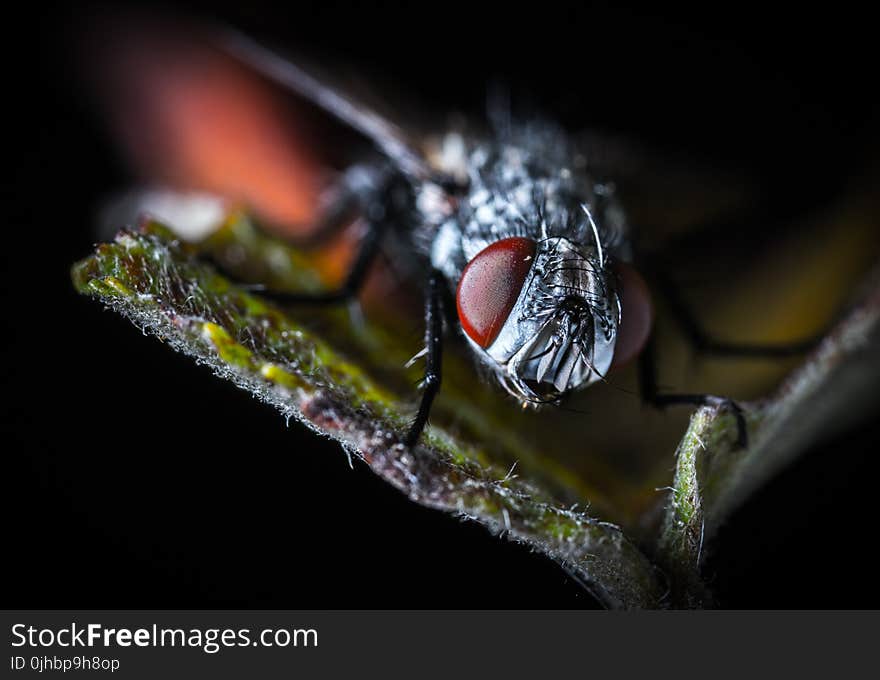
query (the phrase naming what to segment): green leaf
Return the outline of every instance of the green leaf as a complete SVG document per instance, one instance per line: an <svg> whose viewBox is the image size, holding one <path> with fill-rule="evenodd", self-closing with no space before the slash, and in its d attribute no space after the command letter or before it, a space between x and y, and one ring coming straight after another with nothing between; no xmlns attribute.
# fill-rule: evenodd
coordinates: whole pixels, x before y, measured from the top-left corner
<svg viewBox="0 0 880 680"><path fill-rule="evenodd" d="M748 415L750 445L746 451L737 447L728 421L731 416L716 409L704 408L695 413L678 449L675 476L662 527L659 555L680 590L679 601L692 607L708 604L709 594L700 584L699 569L705 543L713 538L718 528L753 491L801 452L862 419L874 408L876 389L880 376L880 272L876 272L860 302L821 343L803 366L787 379L771 398L742 405Z"/></svg>
<svg viewBox="0 0 880 680"><path fill-rule="evenodd" d="M78 290L98 299L176 349L211 367L216 373L311 428L338 440L349 454L365 461L374 471L417 502L477 520L493 531L530 545L558 561L609 607L657 607L662 591L651 564L617 527L563 506L550 492L511 473L511 463L454 434L432 426L420 446L408 450L401 442L412 411L389 386L382 384L303 324L218 274L213 267L195 257L195 250L175 240L170 231L151 223L142 232L121 232L112 244L99 245L95 255L75 266L72 277ZM232 241L250 248L265 247L264 254L283 252L258 239L245 221L238 221L211 242L210 248L223 249ZM291 261L276 257L284 271ZM335 315L321 321L329 324Z"/></svg>
<svg viewBox="0 0 880 680"><path fill-rule="evenodd" d="M813 442L861 416L856 407L879 376L876 336L879 287L875 277L861 301L808 361L768 398L743 403L751 429L749 450L734 447L735 430L731 414L706 407L694 413L684 435L687 413L661 415L638 408L634 370L576 396L569 408L526 413L477 376L469 356L452 342L444 359L444 386L421 444L409 450L401 443L418 401L419 367L403 368L422 345L418 303L410 306L405 294L393 303L371 304L368 290L365 323L347 309L281 308L262 299L258 292L219 273L217 265L240 281L263 284L273 289L314 290L325 284L313 258L257 230L245 216L234 213L215 234L197 244L185 243L160 224L149 223L137 231L125 231L72 269L75 286L215 372L318 433L336 438L348 454L361 460L415 502L466 517L550 556L608 607L707 606L713 599L700 578L699 563L716 528L760 483ZM750 392L764 395L790 367L789 363L748 372ZM683 374L681 347L669 342L671 368ZM823 305L814 296L810 309L830 308L834 297L827 293ZM694 382L719 381L708 371ZM678 452L673 481L669 480L673 452ZM860 253L856 237L841 242ZM661 341L670 334L662 325L657 329ZM761 280L759 272L745 283Z"/></svg>

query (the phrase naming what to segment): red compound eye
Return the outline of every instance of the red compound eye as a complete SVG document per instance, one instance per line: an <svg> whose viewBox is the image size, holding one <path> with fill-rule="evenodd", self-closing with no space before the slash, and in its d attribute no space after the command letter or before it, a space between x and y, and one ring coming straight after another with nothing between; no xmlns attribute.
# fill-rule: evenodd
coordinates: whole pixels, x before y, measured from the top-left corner
<svg viewBox="0 0 880 680"><path fill-rule="evenodd" d="M458 314L463 329L468 336L481 347L487 348L497 336L516 302L534 259L536 244L531 238L513 237L495 242L476 255L465 267L457 289L456 298Z"/></svg>

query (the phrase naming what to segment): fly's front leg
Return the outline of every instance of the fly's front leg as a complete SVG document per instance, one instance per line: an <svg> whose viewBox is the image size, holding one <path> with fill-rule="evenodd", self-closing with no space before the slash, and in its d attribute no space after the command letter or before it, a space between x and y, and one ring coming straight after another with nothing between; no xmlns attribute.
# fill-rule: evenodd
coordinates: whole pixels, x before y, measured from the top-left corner
<svg viewBox="0 0 880 680"><path fill-rule="evenodd" d="M427 423L432 404L441 387L442 373L442 353L444 304L443 300L445 283L443 276L438 270L432 269L427 283L425 303L425 324L426 368L424 378L422 382L423 390L418 412L404 440L405 445L412 446L416 444Z"/></svg>
<svg viewBox="0 0 880 680"><path fill-rule="evenodd" d="M660 393L657 383L657 370L655 352L655 341L653 337L649 341L639 357L639 382L642 399L651 406L661 409L673 405L711 406L720 407L730 411L736 420L737 434L737 445L741 448L745 448L748 442L748 438L745 418L741 407L732 399L709 394L689 393Z"/></svg>

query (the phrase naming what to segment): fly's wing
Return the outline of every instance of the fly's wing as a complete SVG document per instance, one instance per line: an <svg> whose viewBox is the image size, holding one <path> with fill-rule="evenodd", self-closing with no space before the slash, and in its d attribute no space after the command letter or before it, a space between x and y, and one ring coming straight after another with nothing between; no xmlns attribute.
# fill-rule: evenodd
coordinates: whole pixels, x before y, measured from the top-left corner
<svg viewBox="0 0 880 680"><path fill-rule="evenodd" d="M273 81L312 103L341 122L363 135L405 173L419 179L425 179L436 174L420 145L387 115L380 114L378 106L368 104L365 97L357 97L350 94L350 88L339 87L312 65L307 66L300 59L296 63L238 31L226 28L216 31L217 44L224 51Z"/></svg>

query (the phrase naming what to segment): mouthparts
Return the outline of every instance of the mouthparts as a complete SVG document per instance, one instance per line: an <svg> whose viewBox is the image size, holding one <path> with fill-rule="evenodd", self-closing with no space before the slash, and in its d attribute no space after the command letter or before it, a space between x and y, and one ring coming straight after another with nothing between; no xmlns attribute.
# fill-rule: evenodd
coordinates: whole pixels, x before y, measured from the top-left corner
<svg viewBox="0 0 880 680"><path fill-rule="evenodd" d="M546 402L556 400L565 393L604 377L602 371L608 367L598 368L594 359L594 324L592 314L579 308L565 308L546 323L532 341L520 351L511 366L525 389L523 396L530 401Z"/></svg>

